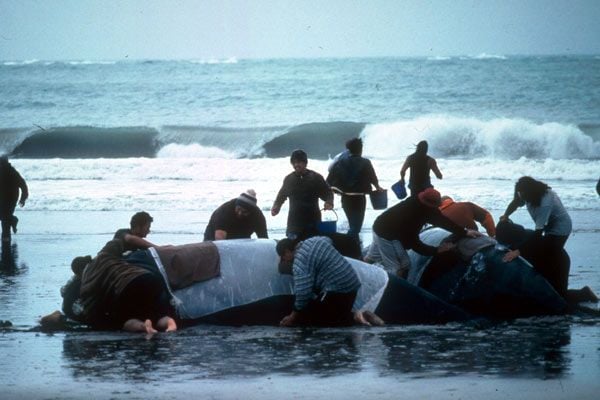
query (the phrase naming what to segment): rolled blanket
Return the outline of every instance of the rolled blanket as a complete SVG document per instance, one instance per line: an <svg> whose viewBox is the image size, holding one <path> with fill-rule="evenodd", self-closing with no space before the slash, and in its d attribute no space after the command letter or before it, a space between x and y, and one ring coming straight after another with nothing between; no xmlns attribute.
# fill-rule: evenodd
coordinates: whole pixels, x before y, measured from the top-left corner
<svg viewBox="0 0 600 400"><path fill-rule="evenodd" d="M159 256L168 278L170 287L174 290L181 289L196 283L214 278L220 275L220 257L217 247L211 242L203 242L183 245L159 247L155 249Z"/></svg>

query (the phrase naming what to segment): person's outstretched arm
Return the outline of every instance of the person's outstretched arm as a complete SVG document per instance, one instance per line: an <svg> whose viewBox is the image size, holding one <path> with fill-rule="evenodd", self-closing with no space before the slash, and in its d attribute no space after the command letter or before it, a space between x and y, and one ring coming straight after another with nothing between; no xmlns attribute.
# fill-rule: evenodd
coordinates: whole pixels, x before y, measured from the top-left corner
<svg viewBox="0 0 600 400"><path fill-rule="evenodd" d="M400 176L402 181L404 181L406 172L408 170L409 166L409 160L410 156L408 157L407 157L400 171Z"/></svg>
<svg viewBox="0 0 600 400"><path fill-rule="evenodd" d="M435 159L430 157L430 167L432 171L433 171L437 178L441 180L443 177L443 176L437 165L437 163Z"/></svg>

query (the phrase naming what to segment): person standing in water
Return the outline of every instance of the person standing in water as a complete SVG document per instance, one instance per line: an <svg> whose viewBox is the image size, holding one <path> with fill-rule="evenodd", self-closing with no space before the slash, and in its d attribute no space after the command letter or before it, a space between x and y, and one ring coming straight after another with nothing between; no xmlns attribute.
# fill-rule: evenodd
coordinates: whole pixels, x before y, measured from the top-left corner
<svg viewBox="0 0 600 400"><path fill-rule="evenodd" d="M410 168L409 187L411 191L411 196L415 196L422 191L428 188L433 188L430 178L430 171L433 171L437 178L441 180L443 177L441 172L438 167L435 159L427 155L428 149L428 142L424 140L417 144L415 152L407 157L400 171L401 182L404 183L406 171Z"/></svg>
<svg viewBox="0 0 600 400"><path fill-rule="evenodd" d="M2 243L10 243L11 239L11 227L15 234L17 229L18 218L13 214L17 203L23 208L28 197L28 188L26 182L15 168L10 164L7 155L0 156L0 215L2 230Z"/></svg>
<svg viewBox="0 0 600 400"><path fill-rule="evenodd" d="M286 176L271 209L271 215L275 216L279 214L282 205L289 197L290 203L287 222L286 237L293 239L304 239L318 234L317 224L321 221L321 214L319 206L319 199L324 200L324 210L333 210L333 193L323 177L317 172L307 169L308 158L306 153L299 149L292 152L290 159L294 171Z"/></svg>

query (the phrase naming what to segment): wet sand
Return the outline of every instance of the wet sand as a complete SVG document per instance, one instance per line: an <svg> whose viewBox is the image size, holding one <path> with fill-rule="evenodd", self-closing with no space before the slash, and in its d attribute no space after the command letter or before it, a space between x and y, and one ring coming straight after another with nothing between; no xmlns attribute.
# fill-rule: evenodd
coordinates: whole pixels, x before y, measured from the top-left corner
<svg viewBox="0 0 600 400"><path fill-rule="evenodd" d="M600 389L600 318L585 315L533 318L493 324L483 329L459 324L440 326L392 326L377 328L311 329L264 327L234 327L200 326L187 328L173 334L158 334L150 338L139 334L82 331L51 334L31 331L40 316L60 308L60 288L70 276L69 262L75 255L94 254L126 217L126 213L55 213L21 213L23 226L13 242L12 258L3 252L0 280L0 320L10 320L14 326L0 330L0 355L4 363L0 371L1 399L143 399L152 398L279 399L283 398L380 399L482 399L593 399ZM598 293L600 289L597 218L593 213L572 213L576 226L584 227L570 238L567 247L572 259L570 287L579 287L588 284ZM181 244L199 240L201 234L193 216L154 212L155 222L150 238L157 243ZM173 224L182 228L175 231L166 224Z"/></svg>

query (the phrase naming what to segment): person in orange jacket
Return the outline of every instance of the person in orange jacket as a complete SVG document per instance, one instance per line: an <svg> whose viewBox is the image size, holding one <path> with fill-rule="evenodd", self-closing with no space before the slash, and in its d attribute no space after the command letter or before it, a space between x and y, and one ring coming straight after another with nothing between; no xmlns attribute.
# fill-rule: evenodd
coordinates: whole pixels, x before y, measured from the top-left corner
<svg viewBox="0 0 600 400"><path fill-rule="evenodd" d="M480 223L490 237L495 237L496 235L495 222L490 212L483 208L471 202L455 202L450 196L442 196L442 201L439 208L443 215L458 225L469 229L478 230L476 222Z"/></svg>

